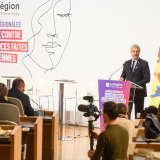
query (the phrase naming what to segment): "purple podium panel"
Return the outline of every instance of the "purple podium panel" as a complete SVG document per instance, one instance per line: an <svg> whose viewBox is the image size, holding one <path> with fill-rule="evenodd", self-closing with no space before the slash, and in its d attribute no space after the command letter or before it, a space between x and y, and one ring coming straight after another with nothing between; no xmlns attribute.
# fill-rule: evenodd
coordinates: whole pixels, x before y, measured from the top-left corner
<svg viewBox="0 0 160 160"><path fill-rule="evenodd" d="M128 108L129 95L130 91L130 81L124 81L108 80L98 80L99 96L99 107L101 111L103 108L103 104L108 101L112 101L116 103L124 103L127 107ZM103 119L103 115L101 115L100 120L100 126L101 132L104 131L103 122L104 122Z"/></svg>

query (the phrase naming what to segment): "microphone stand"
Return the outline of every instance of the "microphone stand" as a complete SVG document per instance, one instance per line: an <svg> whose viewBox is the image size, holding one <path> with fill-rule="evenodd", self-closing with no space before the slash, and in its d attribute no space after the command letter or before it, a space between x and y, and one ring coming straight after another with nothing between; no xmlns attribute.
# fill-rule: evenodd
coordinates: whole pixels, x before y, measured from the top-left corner
<svg viewBox="0 0 160 160"><path fill-rule="evenodd" d="M121 66L121 67L112 74L111 75L109 79L110 80L112 75L114 74L123 67L125 63Z"/></svg>
<svg viewBox="0 0 160 160"><path fill-rule="evenodd" d="M35 103L35 104L39 106L40 109L42 107L35 102L35 101L30 98L29 99Z"/></svg>
<svg viewBox="0 0 160 160"><path fill-rule="evenodd" d="M38 114L40 114L37 116L44 116L44 112L42 112L42 104L41 106L36 103L35 101L30 98L29 99L35 103L39 108Z"/></svg>

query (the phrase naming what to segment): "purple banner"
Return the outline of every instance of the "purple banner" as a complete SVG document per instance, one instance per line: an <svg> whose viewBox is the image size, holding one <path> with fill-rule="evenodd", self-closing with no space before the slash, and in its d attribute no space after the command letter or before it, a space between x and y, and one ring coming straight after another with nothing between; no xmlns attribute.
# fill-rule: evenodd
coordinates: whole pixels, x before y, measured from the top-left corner
<svg viewBox="0 0 160 160"><path fill-rule="evenodd" d="M130 81L124 81L102 80L98 80L99 96L99 106L100 110L103 109L103 104L108 101L112 101L116 103L124 103L127 107L128 109L128 104L130 89ZM101 115L100 120L100 126L101 132L104 131L103 124L104 120L103 122L103 115Z"/></svg>

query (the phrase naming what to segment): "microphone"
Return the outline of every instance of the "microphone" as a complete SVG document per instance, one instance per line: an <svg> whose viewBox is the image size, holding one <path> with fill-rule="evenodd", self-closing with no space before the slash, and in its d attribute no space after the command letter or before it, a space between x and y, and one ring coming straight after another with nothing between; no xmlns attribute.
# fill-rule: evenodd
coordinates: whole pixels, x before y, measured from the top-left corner
<svg viewBox="0 0 160 160"><path fill-rule="evenodd" d="M94 99L94 97L92 96L84 96L83 99L86 100L87 100L92 103Z"/></svg>
<svg viewBox="0 0 160 160"><path fill-rule="evenodd" d="M110 80L112 75L114 74L123 67L125 63L123 63L123 65L117 70L112 74L111 75L109 79Z"/></svg>
<svg viewBox="0 0 160 160"><path fill-rule="evenodd" d="M39 106L40 109L42 107L35 102L35 101L30 98L29 99L35 103L35 104Z"/></svg>

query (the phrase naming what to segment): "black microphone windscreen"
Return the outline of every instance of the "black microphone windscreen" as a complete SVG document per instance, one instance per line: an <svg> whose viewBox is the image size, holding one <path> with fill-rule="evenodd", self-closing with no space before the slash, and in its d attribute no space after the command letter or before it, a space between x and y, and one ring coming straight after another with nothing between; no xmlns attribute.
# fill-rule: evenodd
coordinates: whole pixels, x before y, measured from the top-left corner
<svg viewBox="0 0 160 160"><path fill-rule="evenodd" d="M78 106L78 110L82 112L87 112L88 106L84 105L85 104L81 104Z"/></svg>
<svg viewBox="0 0 160 160"><path fill-rule="evenodd" d="M93 96L84 96L83 98L84 100L88 100L89 102L93 102L94 98Z"/></svg>

